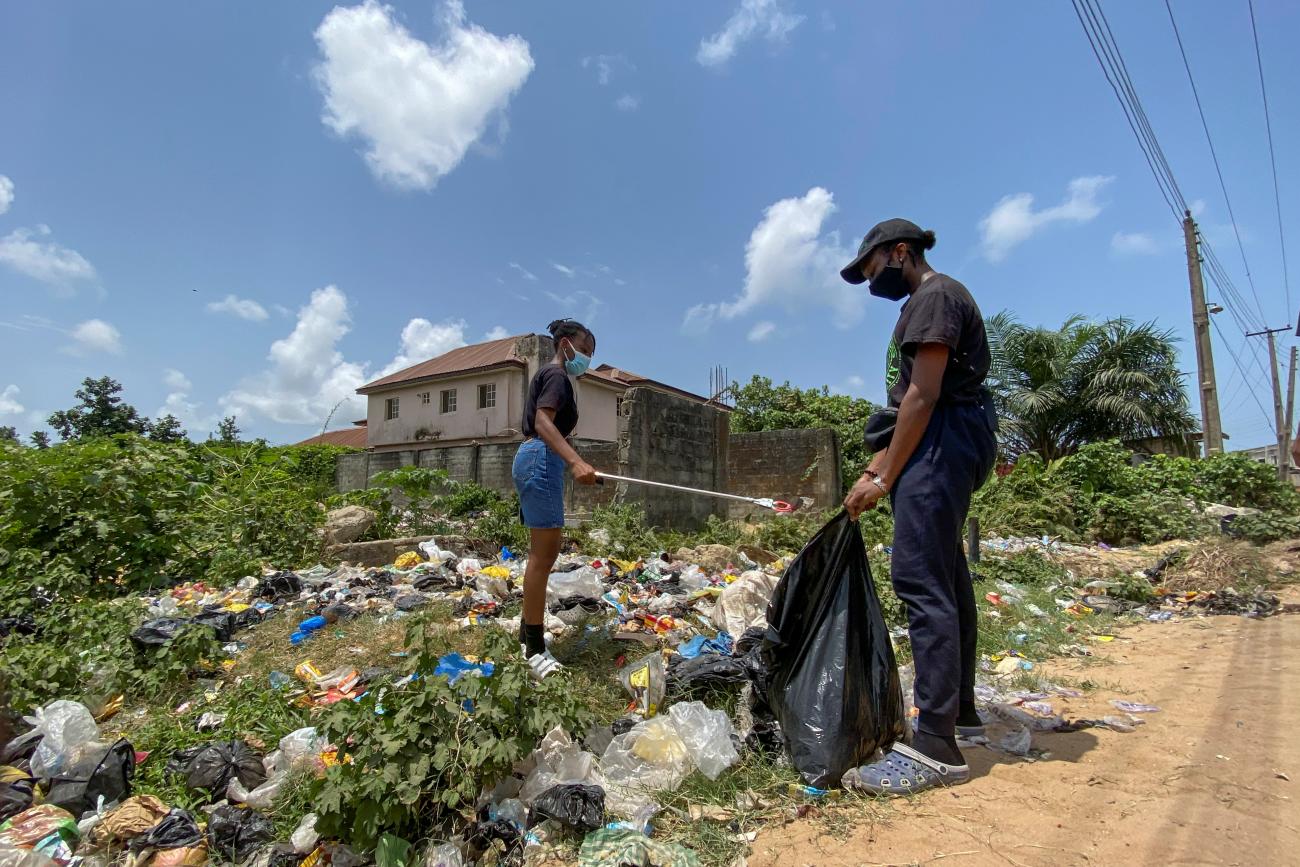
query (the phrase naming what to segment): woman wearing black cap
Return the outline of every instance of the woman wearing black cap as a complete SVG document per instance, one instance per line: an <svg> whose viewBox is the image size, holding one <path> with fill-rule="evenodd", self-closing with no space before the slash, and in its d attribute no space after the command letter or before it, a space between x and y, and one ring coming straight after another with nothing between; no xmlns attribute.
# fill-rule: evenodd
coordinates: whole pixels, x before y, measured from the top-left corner
<svg viewBox="0 0 1300 867"><path fill-rule="evenodd" d="M977 623L974 593L960 538L973 493L989 475L995 458L996 419L985 383L991 360L982 314L963 284L930 268L924 253L935 246L935 234L903 219L880 222L865 236L856 259L840 273L849 284L868 282L870 294L894 301L905 299L889 345L886 368L888 407L868 422L867 443L875 452L869 467L845 498L844 507L854 519L889 495L895 523L891 568L894 590L907 607L915 672L915 703L919 713L912 745L897 744L879 761L848 772L845 783L876 793L903 793L967 781L970 772L957 746L956 735L973 736L984 732L974 704Z"/></svg>

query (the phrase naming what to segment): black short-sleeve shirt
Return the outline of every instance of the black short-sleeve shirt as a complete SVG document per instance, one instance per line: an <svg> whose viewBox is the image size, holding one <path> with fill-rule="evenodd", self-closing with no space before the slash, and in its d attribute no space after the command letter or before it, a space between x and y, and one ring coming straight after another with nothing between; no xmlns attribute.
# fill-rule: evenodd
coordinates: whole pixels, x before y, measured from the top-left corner
<svg viewBox="0 0 1300 867"><path fill-rule="evenodd" d="M538 437L535 425L536 412L541 407L555 410L554 422L561 435L567 438L576 427L579 416L573 385L563 370L555 364L546 364L538 371L531 382L525 406L522 430L525 437Z"/></svg>
<svg viewBox="0 0 1300 867"><path fill-rule="evenodd" d="M961 283L943 274L935 274L925 281L902 307L887 353L886 384L890 406L899 407L910 384L917 348L924 343L940 343L950 348L950 358L942 380L940 401L947 403L976 403L980 401L991 361L983 317L971 294Z"/></svg>

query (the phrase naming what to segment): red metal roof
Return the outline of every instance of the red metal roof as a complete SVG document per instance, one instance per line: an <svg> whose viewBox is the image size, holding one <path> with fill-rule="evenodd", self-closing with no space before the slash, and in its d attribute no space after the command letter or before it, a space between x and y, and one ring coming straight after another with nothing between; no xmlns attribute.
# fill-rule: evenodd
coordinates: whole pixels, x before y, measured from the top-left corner
<svg viewBox="0 0 1300 867"><path fill-rule="evenodd" d="M363 425L352 428L330 431L296 443L296 445L332 445L363 449L367 448L367 428Z"/></svg>
<svg viewBox="0 0 1300 867"><path fill-rule="evenodd" d="M459 348L376 380L357 389L357 393L364 394L377 389L416 380L452 375L507 365L526 366L524 361L515 354L516 343L526 335L519 335Z"/></svg>

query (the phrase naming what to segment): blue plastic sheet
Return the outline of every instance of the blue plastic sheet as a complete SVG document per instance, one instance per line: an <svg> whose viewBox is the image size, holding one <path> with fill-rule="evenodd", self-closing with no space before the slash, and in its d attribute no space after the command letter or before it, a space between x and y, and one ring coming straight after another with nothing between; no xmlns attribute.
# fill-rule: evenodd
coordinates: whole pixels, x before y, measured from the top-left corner
<svg viewBox="0 0 1300 867"><path fill-rule="evenodd" d="M687 659L692 659L704 653L714 653L728 656L732 654L735 642L732 636L725 631L719 633L713 638L709 638L699 635L678 646L677 653Z"/></svg>

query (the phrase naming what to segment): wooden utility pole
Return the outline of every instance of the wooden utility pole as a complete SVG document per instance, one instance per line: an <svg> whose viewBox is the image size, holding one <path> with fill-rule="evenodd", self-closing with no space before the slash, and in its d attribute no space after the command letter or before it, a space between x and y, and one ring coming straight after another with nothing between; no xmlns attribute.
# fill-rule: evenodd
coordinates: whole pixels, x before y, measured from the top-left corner
<svg viewBox="0 0 1300 867"><path fill-rule="evenodd" d="M1279 452L1277 467L1279 479L1285 482L1289 482L1289 456L1286 452L1287 430L1283 410L1282 393L1278 370L1275 334L1291 330L1288 328L1270 329L1258 332L1248 333L1246 337L1259 336L1266 336L1268 341L1270 367L1275 413L1276 439Z"/></svg>
<svg viewBox="0 0 1300 867"><path fill-rule="evenodd" d="M1300 352L1300 348L1292 345L1290 355L1286 409L1285 431L1286 441L1286 449L1283 455L1288 469L1288 482L1289 480L1290 454L1292 446L1295 400L1295 389L1297 365L1297 356Z"/></svg>
<svg viewBox="0 0 1300 867"><path fill-rule="evenodd" d="M1224 451L1215 373L1209 333L1209 317L1204 292L1203 278L1196 225L1188 209L1183 222L1191 297L1193 330L1197 361L1198 386L1203 432L1204 452L1206 456Z"/></svg>

